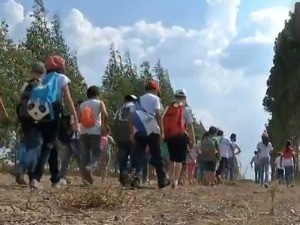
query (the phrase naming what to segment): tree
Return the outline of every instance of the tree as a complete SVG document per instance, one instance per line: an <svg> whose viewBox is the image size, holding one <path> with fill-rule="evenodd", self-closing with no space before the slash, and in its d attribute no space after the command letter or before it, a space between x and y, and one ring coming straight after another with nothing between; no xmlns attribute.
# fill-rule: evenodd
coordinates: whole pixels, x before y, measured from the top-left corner
<svg viewBox="0 0 300 225"><path fill-rule="evenodd" d="M271 69L269 78L267 82L267 88L266 95L263 101L263 104L266 111L270 113L271 117L267 126L267 129L270 134L271 139L276 149L281 150L282 147L286 139L290 138L296 135L299 139L300 125L300 121L298 118L300 111L300 87L299 83L300 75L299 65L300 55L300 48L295 39L294 29L295 23L295 15L290 12L290 19L286 21L284 29L279 34L275 41L274 51L275 53L273 61L274 66Z"/></svg>
<svg viewBox="0 0 300 225"><path fill-rule="evenodd" d="M161 63L159 59L154 67L154 72L155 76L158 80L160 84L162 90L162 94L161 96L163 105L167 106L166 105L170 104L170 101L172 101L174 97L174 91L172 87L170 79L169 74L166 70L165 71L161 65Z"/></svg>
<svg viewBox="0 0 300 225"><path fill-rule="evenodd" d="M70 49L67 45L63 36L62 30L61 27L61 23L59 15L55 14L52 21L52 28L50 32L51 38L51 42L52 50L53 54L57 54L63 56L66 61L66 74L72 82L71 81L70 88L73 98L78 100L81 99L85 99L87 86L83 77L79 70L77 62L77 59L76 54L71 55L73 54L70 53Z"/></svg>
<svg viewBox="0 0 300 225"><path fill-rule="evenodd" d="M300 135L300 120L299 116L300 112L300 68L299 64L300 58L300 46L295 37L295 13L290 13L290 17L288 21L286 21L283 29L275 40L273 66L270 71L270 75L267 84L267 88L266 95L263 101L263 105L266 111L270 113L271 117L266 127L274 146L275 152L281 150L286 140L291 139L296 147L297 151L299 149Z"/></svg>
<svg viewBox="0 0 300 225"><path fill-rule="evenodd" d="M30 26L27 30L26 39L24 43L25 47L33 53L35 59L44 62L46 57L51 54L52 54L54 50L54 46L51 44L52 40L51 37L51 33L46 17L47 13L46 9L42 0L34 0L33 13L31 16L33 19Z"/></svg>

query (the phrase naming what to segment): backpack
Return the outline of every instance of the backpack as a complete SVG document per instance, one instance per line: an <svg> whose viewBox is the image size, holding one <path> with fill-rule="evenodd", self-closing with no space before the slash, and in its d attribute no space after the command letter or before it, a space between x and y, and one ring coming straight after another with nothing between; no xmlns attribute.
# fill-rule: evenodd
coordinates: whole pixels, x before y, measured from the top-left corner
<svg viewBox="0 0 300 225"><path fill-rule="evenodd" d="M71 116L69 115L63 115L60 121L59 135L58 138L61 143L65 145L66 145L70 144L73 133L74 133L72 128L71 121Z"/></svg>
<svg viewBox="0 0 300 225"><path fill-rule="evenodd" d="M27 122L34 122L33 118L29 115L28 110L28 102L29 100L33 89L40 84L40 80L34 78L27 81L27 85L23 91L19 102L17 105L16 109L16 113L19 121L22 122L26 121Z"/></svg>
<svg viewBox="0 0 300 225"><path fill-rule="evenodd" d="M89 106L84 107L86 108L81 109L80 120L81 125L86 128L90 128L95 126L96 125L96 121L94 117L94 114L93 109Z"/></svg>
<svg viewBox="0 0 300 225"><path fill-rule="evenodd" d="M28 113L31 117L34 120L38 122L41 121L49 120L53 120L54 119L54 115L53 104L59 102L59 98L58 75L60 75L56 72L52 72L48 74L47 74L42 81L42 84L36 86L32 89L29 100L27 105Z"/></svg>
<svg viewBox="0 0 300 225"><path fill-rule="evenodd" d="M216 147L214 141L212 137L205 137L201 142L201 156L206 159L207 158L209 160L214 160L216 157Z"/></svg>
<svg viewBox="0 0 300 225"><path fill-rule="evenodd" d="M135 109L132 115L134 127L136 130L136 135L139 136L146 136L152 134L150 133L155 133L159 134L160 132L158 124L156 118L145 110L141 104L140 100L137 100L135 104Z"/></svg>
<svg viewBox="0 0 300 225"><path fill-rule="evenodd" d="M178 136L184 134L186 130L186 125L184 117L184 112L185 106L174 103L167 108L165 113L163 117L163 121L164 135L166 139Z"/></svg>
<svg viewBox="0 0 300 225"><path fill-rule="evenodd" d="M117 111L117 113L115 118L114 129L114 133L117 142L128 141L130 141L131 137L131 135L130 124L129 119L131 115L131 107L125 104Z"/></svg>

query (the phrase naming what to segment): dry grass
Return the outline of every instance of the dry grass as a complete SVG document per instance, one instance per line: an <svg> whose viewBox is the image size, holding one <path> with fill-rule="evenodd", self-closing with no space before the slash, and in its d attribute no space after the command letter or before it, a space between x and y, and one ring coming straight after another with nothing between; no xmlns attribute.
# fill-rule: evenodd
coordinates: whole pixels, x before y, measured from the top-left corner
<svg viewBox="0 0 300 225"><path fill-rule="evenodd" d="M290 190L273 182L268 190L246 181L231 183L213 188L193 185L174 190L168 188L164 190L157 190L153 184L149 189L125 191L121 190L114 178L104 183L98 182L92 187L81 187L78 178L73 177L71 186L62 190L51 189L46 178L43 183L44 189L39 191L30 191L26 188L22 188L14 185L11 177L1 174L0 187L0 197L1 201L0 208L0 224L62 224L66 225L103 224L150 225L154 224L167 225L186 224L190 225L207 224L251 224L255 225L272 224L299 224L300 218L300 190L296 187Z"/></svg>

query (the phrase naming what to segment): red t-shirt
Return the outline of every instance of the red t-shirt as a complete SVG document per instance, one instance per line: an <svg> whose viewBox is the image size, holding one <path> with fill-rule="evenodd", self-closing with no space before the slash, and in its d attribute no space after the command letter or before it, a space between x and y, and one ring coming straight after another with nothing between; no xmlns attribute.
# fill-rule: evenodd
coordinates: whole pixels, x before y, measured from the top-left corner
<svg viewBox="0 0 300 225"><path fill-rule="evenodd" d="M294 148L290 147L288 148L287 148L282 151L283 157L285 159L293 159L291 158L295 157L295 153Z"/></svg>

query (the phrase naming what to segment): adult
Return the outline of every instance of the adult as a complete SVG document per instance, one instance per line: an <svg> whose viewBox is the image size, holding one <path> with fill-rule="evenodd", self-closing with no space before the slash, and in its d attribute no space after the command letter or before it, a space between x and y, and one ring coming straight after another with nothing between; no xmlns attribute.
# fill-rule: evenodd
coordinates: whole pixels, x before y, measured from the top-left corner
<svg viewBox="0 0 300 225"><path fill-rule="evenodd" d="M136 95L125 95L124 98L124 103L117 111L115 115L113 131L118 149L117 156L119 167L119 180L122 186L127 186L129 182L129 177L128 156L132 162L133 140L133 127L130 122L130 118L134 110L134 104L137 99Z"/></svg>
<svg viewBox="0 0 300 225"><path fill-rule="evenodd" d="M234 180L234 169L236 161L236 160L235 156L239 154L240 154L241 150L240 146L237 143L237 135L234 133L233 132L230 136L230 140L231 142L232 148L229 149L228 167L229 177L230 180Z"/></svg>
<svg viewBox="0 0 300 225"><path fill-rule="evenodd" d="M170 179L172 182L172 187L175 188L178 186L178 182L182 168L184 162L186 164L187 157L187 153L189 142L190 144L190 148L194 148L195 144L195 136L193 124L193 119L192 114L189 108L186 104L186 100L187 98L185 90L181 89L176 91L174 95L175 101L167 107L164 113L163 118L163 123L165 139L167 143L170 156Z"/></svg>
<svg viewBox="0 0 300 225"><path fill-rule="evenodd" d="M48 161L51 175L50 179L54 188L59 188L59 180L60 182L58 163L58 138L60 122L61 113L63 109L62 106L62 102L63 96L74 118L73 129L78 132L78 119L72 98L69 90L69 86L70 80L65 74L65 59L58 55L47 56L45 63L45 65L47 72L43 78L41 82L46 84L51 77L56 79L57 87L52 87L57 89L57 100L53 104L53 119L39 123L39 130L40 130L43 142L39 159L36 167L30 175L30 188L39 188L39 182L42 177L45 165Z"/></svg>
<svg viewBox="0 0 300 225"><path fill-rule="evenodd" d="M267 132L263 132L262 136L261 137L261 141L257 144L258 156L259 166L259 170L260 184L266 188L268 187L269 176L270 160L270 154L273 150L273 147L269 139Z"/></svg>
<svg viewBox="0 0 300 225"><path fill-rule="evenodd" d="M218 130L217 132L217 136L219 139L219 143L220 155L221 159L220 160L218 170L216 171L216 175L219 183L221 181L221 177L227 173L228 169L228 166L229 150L230 152L233 147L232 148L232 144L228 138L224 137L224 134L222 130Z"/></svg>
<svg viewBox="0 0 300 225"><path fill-rule="evenodd" d="M135 111L132 117L132 121L134 125L135 130L134 139L135 144L133 160L133 167L136 172L136 176L132 183L132 186L138 187L142 178L141 175L142 175L143 159L145 155L145 151L148 144L151 157L151 162L154 166L156 170L157 179L159 188L164 188L169 184L166 178L166 173L164 169L164 164L163 159L161 155L161 142L164 138L163 128L162 121L162 107L159 96L160 92L160 85L156 81L152 81L147 83L145 87L145 94L141 96L135 105Z"/></svg>

